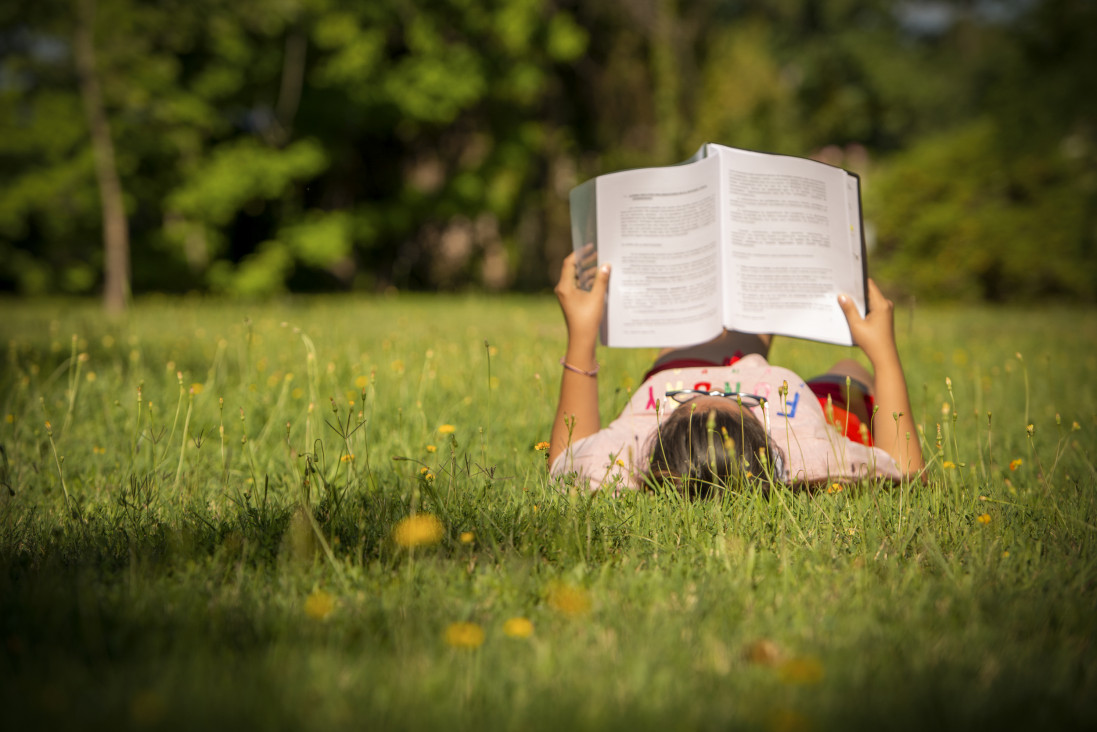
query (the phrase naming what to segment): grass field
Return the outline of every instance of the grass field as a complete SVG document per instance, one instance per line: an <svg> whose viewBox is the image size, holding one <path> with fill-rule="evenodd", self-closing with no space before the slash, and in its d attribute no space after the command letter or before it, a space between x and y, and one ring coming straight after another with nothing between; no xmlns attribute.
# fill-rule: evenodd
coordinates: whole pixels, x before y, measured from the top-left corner
<svg viewBox="0 0 1097 732"><path fill-rule="evenodd" d="M6 348L0 391L3 494L0 501L0 691L5 728L521 729L850 729L1095 728L1097 714L1097 312L1086 310L898 309L897 326L929 465L925 485L855 486L812 495L784 490L689 504L654 496L569 495L548 480L538 442L547 439L559 376L564 329L552 298L398 297L386 299L320 298L249 306L199 300L144 300L125 320L110 322L88 303L3 301L1 330ZM639 382L652 351L602 352L602 416L612 417ZM842 348L777 339L770 359L807 375L850 353Z"/></svg>

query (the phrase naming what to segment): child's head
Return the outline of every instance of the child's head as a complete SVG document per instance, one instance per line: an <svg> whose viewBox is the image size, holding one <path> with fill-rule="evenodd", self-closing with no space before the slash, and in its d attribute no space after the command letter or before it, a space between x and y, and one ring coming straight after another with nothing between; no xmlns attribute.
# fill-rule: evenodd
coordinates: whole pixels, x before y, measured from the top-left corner
<svg viewBox="0 0 1097 732"><path fill-rule="evenodd" d="M765 428L746 406L741 406L733 399L717 396L700 396L680 405L662 424L650 441L648 476L653 481L670 481L687 497L707 497L728 488L735 489L748 479L767 487L774 468L773 452Z"/></svg>

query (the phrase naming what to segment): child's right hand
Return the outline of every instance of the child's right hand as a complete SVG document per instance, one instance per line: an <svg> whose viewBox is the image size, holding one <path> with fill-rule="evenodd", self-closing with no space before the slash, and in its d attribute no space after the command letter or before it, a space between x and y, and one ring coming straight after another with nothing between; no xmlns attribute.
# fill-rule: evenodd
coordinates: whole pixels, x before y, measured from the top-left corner
<svg viewBox="0 0 1097 732"><path fill-rule="evenodd" d="M595 337L598 333L603 316L610 269L608 264L584 272L584 279L594 275L588 290L583 288L577 278L577 259L574 251L564 260L559 281L555 287L555 291L566 321L569 337Z"/></svg>
<svg viewBox="0 0 1097 732"><path fill-rule="evenodd" d="M848 322L854 344L859 346L874 365L882 359L889 359L897 356L894 332L894 303L885 297L873 280L868 279L868 313L866 317L861 317L852 298L844 294L839 295L839 302Z"/></svg>
<svg viewBox="0 0 1097 732"><path fill-rule="evenodd" d="M848 321L854 343L860 347L873 365L875 400L879 416L871 419L874 444L894 458L902 473L910 477L919 476L924 466L917 423L913 419L907 386L895 341L894 328L893 303L885 297L873 281L868 280L868 316L861 318L852 299L845 295L839 295L839 303Z"/></svg>

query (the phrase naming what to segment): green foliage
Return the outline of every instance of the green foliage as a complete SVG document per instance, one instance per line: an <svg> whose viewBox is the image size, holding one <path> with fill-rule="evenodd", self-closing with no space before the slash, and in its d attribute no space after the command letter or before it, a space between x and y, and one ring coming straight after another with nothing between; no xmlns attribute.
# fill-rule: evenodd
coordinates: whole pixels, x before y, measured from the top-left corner
<svg viewBox="0 0 1097 732"><path fill-rule="evenodd" d="M565 13L557 12L550 17L546 41L548 55L556 62L570 62L576 60L585 52L590 41L589 34L581 27L575 21L571 16Z"/></svg>
<svg viewBox="0 0 1097 732"><path fill-rule="evenodd" d="M871 179L868 209L878 227L877 272L908 292L942 298L1001 300L1050 296L1090 299L1097 288L1097 255L1079 244L1094 237L1088 192L1079 183L1079 161L1057 150L1042 155L1021 150L1010 156L1001 154L992 123L985 121L926 141L892 160Z"/></svg>
<svg viewBox="0 0 1097 732"><path fill-rule="evenodd" d="M801 147L794 121L795 89L791 80L783 76L777 60L773 55L770 26L756 21L722 29L711 41L702 89L697 102L698 108L696 123L691 133L699 144L706 141L727 140L738 147L761 150L795 150Z"/></svg>
<svg viewBox="0 0 1097 732"><path fill-rule="evenodd" d="M1095 631L1097 319L1088 309L898 309L897 324L929 466L924 484L846 486L838 492L741 494L695 504L660 495L584 495L548 480L538 442L549 432L564 335L551 299L400 296L306 299L252 306L199 299L140 301L124 320L105 321L91 305L62 300L9 308L1 329L7 367L0 374L0 535L1 699L11 725L73 728L262 726L325 730L359 727L477 729L845 728L1090 727L1097 718L1095 662L1086 641ZM653 354L639 349L600 352L603 417L619 410ZM772 359L809 373L848 353L834 346L777 339ZM398 544L396 528L413 511L439 518L442 537L411 550ZM468 621L484 631L483 645L469 649L448 644L447 628ZM505 622L517 616L532 622L532 636L510 637Z"/></svg>
<svg viewBox="0 0 1097 732"><path fill-rule="evenodd" d="M273 293L282 291L284 283L293 270L294 261L288 246L278 241L269 241L263 243L256 251L248 255L235 267L224 260L217 261L211 268L208 275L211 287L214 291L252 298L267 296Z"/></svg>
<svg viewBox="0 0 1097 732"><path fill-rule="evenodd" d="M328 266L348 257L351 251L350 222L346 215L337 212L330 214L314 214L300 224L283 230L283 235L298 259L307 265L318 267Z"/></svg>
<svg viewBox="0 0 1097 732"><path fill-rule="evenodd" d="M174 190L167 202L170 211L214 225L226 225L238 210L254 200L269 200L281 198L291 184L314 176L323 170L327 163L322 150L314 141L301 141L281 150L266 148L254 140L244 139L232 144L221 145L202 165L191 172L188 183Z"/></svg>
<svg viewBox="0 0 1097 732"><path fill-rule="evenodd" d="M982 3L912 3L895 0L679 2L521 0L339 3L328 0L246 0L237 3L94 0L96 62L128 216L135 290L245 290L257 294L299 289L486 286L543 289L569 246L566 190L588 177L620 168L673 163L705 141L828 159L869 173L868 159L910 170L948 138L966 139L972 129L991 125L974 152L955 154L985 172L1004 159L1010 191L994 203L980 202L975 226L960 203L931 204L936 222L911 222L919 238L909 244L888 229L884 250L920 271L909 283L920 295L1025 298L1052 292L1073 298L1091 291L1097 193L1093 99L1084 70L1095 64L1094 4L1067 0L1004 4L996 13ZM93 291L102 269L100 206L92 156L71 51L75 15L68 3L15 3L0 18L0 288L28 294ZM970 258L961 277L925 263L933 228L962 230ZM952 192L934 184L873 203L881 221L911 220L910 196L924 202ZM1022 244L998 245L999 238L1050 238L1057 263L1049 267ZM297 236L336 213L322 233Z"/></svg>

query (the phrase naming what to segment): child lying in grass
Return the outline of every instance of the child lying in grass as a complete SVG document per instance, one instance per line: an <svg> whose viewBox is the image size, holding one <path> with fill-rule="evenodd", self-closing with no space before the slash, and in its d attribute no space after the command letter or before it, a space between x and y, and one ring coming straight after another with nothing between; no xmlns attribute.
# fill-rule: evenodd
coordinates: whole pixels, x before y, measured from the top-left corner
<svg viewBox="0 0 1097 732"><path fill-rule="evenodd" d="M849 297L838 297L855 341L872 364L874 375L853 360L841 361L821 377L806 381L793 372L766 362L771 337L728 331L708 343L680 349L664 349L620 415L604 429L600 422L595 350L609 276L609 265L584 273L594 281L588 292L578 281L575 254L565 259L556 292L566 321L568 340L559 402L552 427L549 463L553 476L575 475L591 488L635 488L667 481L689 496L700 496L748 482L811 486L878 476L897 480L917 474L924 465L894 335L892 302L869 280L869 314L862 319Z"/></svg>

